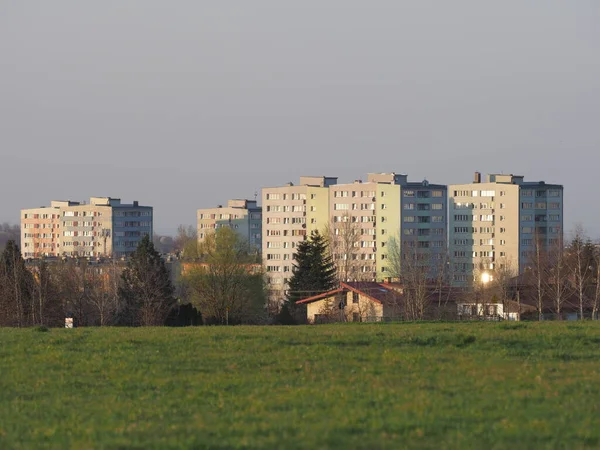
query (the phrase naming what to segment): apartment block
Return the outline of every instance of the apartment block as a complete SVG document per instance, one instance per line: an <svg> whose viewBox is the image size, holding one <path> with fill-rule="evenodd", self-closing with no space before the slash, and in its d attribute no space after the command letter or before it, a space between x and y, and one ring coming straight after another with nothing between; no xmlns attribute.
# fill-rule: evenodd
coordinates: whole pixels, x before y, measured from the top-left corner
<svg viewBox="0 0 600 450"><path fill-rule="evenodd" d="M340 184L330 187L330 239L334 260L342 272L343 281L374 281L388 276L385 246L390 236L398 236L400 232L400 197L401 187L399 183L407 177L394 174L368 174L368 180L364 182L358 180L350 184Z"/></svg>
<svg viewBox="0 0 600 450"><path fill-rule="evenodd" d="M131 204L123 204L119 199L107 197L91 197L89 204L70 201L52 201L49 207L21 210L21 250L24 258L34 258L45 256L125 257L135 250L138 244L145 235L153 235L153 208L148 206L140 206L136 200Z"/></svg>
<svg viewBox="0 0 600 450"><path fill-rule="evenodd" d="M402 223L401 228L402 256L404 260L412 259L419 266L428 267L428 277L435 278L441 274L448 275L447 234L448 219L447 214L447 185L429 183L426 179L421 182L407 182L402 185Z"/></svg>
<svg viewBox="0 0 600 450"><path fill-rule="evenodd" d="M197 220L198 238L199 242L203 241L208 233L222 227L230 227L241 235L246 238L251 246L259 251L262 249L262 208L258 206L256 200L234 199L228 201L227 206L218 205L216 208L200 209L197 212Z"/></svg>
<svg viewBox="0 0 600 450"><path fill-rule="evenodd" d="M262 188L262 228L263 232L262 247L262 255L267 274L267 279L270 299L274 302L284 301L289 279L292 273L293 257L298 243L305 239L313 230L324 231L327 225L329 216L329 187L337 184L337 178L321 176L316 177L300 176L300 182L297 186L292 183L280 187Z"/></svg>
<svg viewBox="0 0 600 450"><path fill-rule="evenodd" d="M366 183L359 180L351 184L339 184L330 188L330 208L332 234L331 241L334 247L334 258L339 266L347 268L344 281L382 281L391 277L388 250L391 237L399 243L401 256L408 267L411 260L430 269L430 276L434 277L445 256L446 251L447 203L447 189L446 185L430 184L426 179L422 182L408 182L407 175L392 173L369 173Z"/></svg>
<svg viewBox="0 0 600 450"><path fill-rule="evenodd" d="M449 255L452 260L453 284L460 286L469 286L494 276L494 271L509 270L516 274L523 272L531 263L537 241L547 250L554 245L561 245L563 233L563 185L548 184L543 181L531 182L525 181L523 176L499 174L489 174L483 183L480 173L476 172L473 183L453 185L449 186Z"/></svg>

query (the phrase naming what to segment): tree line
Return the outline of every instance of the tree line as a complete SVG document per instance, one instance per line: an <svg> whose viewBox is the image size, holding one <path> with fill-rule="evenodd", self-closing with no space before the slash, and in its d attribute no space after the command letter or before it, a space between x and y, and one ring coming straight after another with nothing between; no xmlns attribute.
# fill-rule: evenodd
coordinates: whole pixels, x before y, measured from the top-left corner
<svg viewBox="0 0 600 450"><path fill-rule="evenodd" d="M14 240L8 241L0 259L0 326L64 326L65 317L72 317L78 326L140 326L174 324L232 324L303 323L305 319L303 308L296 305L297 300L334 289L342 281L373 281L373 274L364 272L363 252L358 244L362 233L349 218L324 228L323 233L315 231L297 245L286 299L282 305L269 305L268 288L260 256L243 237L228 227L219 228L200 242L191 228L180 227L176 241L182 255L175 268L169 270L149 237L145 237L126 263L110 260L99 265L84 259L67 259L61 263L42 260L25 263ZM600 251L579 227L569 242L549 246L541 242L544 236L536 236L536 245L529 258L526 271L518 276L518 269L508 261L496 262L489 281L485 286L475 280L461 295L480 303L499 302L506 306L521 294L534 297L538 319L550 308L560 319L566 305L576 300L580 317L598 317L600 305ZM448 253L412 245L398 236L389 237L385 254L387 270L384 276L403 285L406 318L417 321L426 318L429 308L447 303L450 296L452 270Z"/></svg>

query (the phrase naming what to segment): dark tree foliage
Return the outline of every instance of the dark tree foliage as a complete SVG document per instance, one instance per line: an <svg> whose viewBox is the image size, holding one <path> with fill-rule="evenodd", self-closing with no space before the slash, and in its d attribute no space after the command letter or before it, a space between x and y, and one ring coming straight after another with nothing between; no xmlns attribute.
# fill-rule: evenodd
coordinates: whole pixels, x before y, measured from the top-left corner
<svg viewBox="0 0 600 450"><path fill-rule="evenodd" d="M289 283L289 292L278 319L281 324L290 323L292 318L297 324L298 320L298 309L295 304L296 301L334 289L336 285L336 272L334 264L328 251L325 239L318 231L313 231L309 239L301 242L298 246L294 258L293 273Z"/></svg>
<svg viewBox="0 0 600 450"><path fill-rule="evenodd" d="M35 319L33 305L34 297L33 293L34 281L31 272L25 267L25 263L21 255L19 248L13 240L8 241L0 259L0 324L6 326L24 327L35 324Z"/></svg>
<svg viewBox="0 0 600 450"><path fill-rule="evenodd" d="M119 290L119 295L124 306L119 323L124 325L139 326L155 326L164 325L169 313L176 303L174 296L174 288L171 282L168 270L149 237L145 236L131 256L126 268L123 273Z"/></svg>

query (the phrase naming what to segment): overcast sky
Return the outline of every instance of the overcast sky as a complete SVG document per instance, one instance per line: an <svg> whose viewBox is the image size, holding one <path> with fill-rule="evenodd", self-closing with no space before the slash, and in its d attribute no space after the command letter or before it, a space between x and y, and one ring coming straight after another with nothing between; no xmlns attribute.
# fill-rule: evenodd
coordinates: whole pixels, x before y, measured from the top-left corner
<svg viewBox="0 0 600 450"><path fill-rule="evenodd" d="M252 198L264 186L277 186L305 175L337 175L342 183L365 177L367 172L408 172L409 179L443 183L471 182L473 171L514 173L565 185L566 228L582 222L594 237L600 237L600 216L597 198L600 155L600 1L596 0L438 0L166 1L137 0L67 1L0 0L0 221L18 222L20 209L50 204L51 199L87 200L91 196L111 196L155 206L155 231L174 232L179 223L194 224L196 209L224 203L230 198Z"/></svg>

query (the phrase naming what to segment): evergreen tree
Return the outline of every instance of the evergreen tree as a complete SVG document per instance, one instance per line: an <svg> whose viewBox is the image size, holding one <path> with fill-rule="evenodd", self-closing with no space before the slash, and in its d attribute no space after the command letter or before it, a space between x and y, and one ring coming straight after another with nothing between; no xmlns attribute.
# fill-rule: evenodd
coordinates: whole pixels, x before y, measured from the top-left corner
<svg viewBox="0 0 600 450"><path fill-rule="evenodd" d="M33 291L34 281L31 273L26 267L18 246L13 240L9 240L7 243L0 259L0 325L21 327L33 324L36 320L32 317L33 311Z"/></svg>
<svg viewBox="0 0 600 450"><path fill-rule="evenodd" d="M292 271L293 274L289 282L289 289L287 300L284 304L278 319L280 323L290 323L290 317L295 317L297 323L298 310L296 307L295 302L303 298L329 291L335 288L336 282L336 272L334 264L328 251L326 242L323 236L317 231L313 231L309 239L301 242L297 247L297 251L294 256L295 261Z"/></svg>
<svg viewBox="0 0 600 450"><path fill-rule="evenodd" d="M121 322L127 325L134 325L151 326L164 325L167 317L176 302L174 298L174 289L167 269L159 254L155 249L150 237L146 235L132 254L126 268L123 273L119 290L119 294L124 306Z"/></svg>

